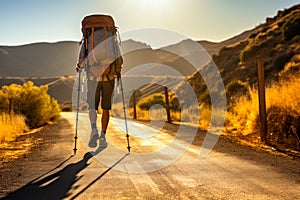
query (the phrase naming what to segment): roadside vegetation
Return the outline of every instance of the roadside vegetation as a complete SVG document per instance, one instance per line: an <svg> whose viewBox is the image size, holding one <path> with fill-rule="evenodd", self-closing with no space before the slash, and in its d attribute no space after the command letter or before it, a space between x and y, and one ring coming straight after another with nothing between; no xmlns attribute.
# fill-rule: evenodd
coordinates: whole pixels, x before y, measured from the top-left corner
<svg viewBox="0 0 300 200"><path fill-rule="evenodd" d="M266 23L259 25L254 33L247 39L240 41L233 45L222 48L217 55L213 55L213 61L219 69L225 87L227 100L227 108L225 126L224 130L230 135L238 139L245 140L255 143L261 143L260 133L258 97L257 86L257 68L256 63L260 58L264 63L264 67L266 84L267 128L267 143L272 146L279 149L289 149L300 151L300 58L300 6L298 5L287 10L279 11L276 17L266 19ZM197 95L199 105L191 105L190 112L197 108L200 112L200 118L198 126L202 128L207 128L210 124L211 120L218 118L218 116L211 116L211 95L215 97L220 94L210 94L203 79L199 73L195 73L187 78ZM162 94L158 99L157 94L153 94L138 100L137 107L137 118L146 120L166 118L166 114L162 112L165 106L165 100ZM183 122L187 121L191 122L195 121L193 113L185 113L185 110L181 111L180 106L174 95L170 95L171 117L173 122L179 121ZM188 99L192 97L185 90L185 85L181 84L177 88L181 95ZM212 63L208 63L203 69L207 69L207 75L209 76L209 70ZM154 109L150 106L160 104L159 109ZM133 116L133 109L130 109L130 115ZM182 103L187 105L190 100ZM156 117L151 118L148 113Z"/></svg>
<svg viewBox="0 0 300 200"><path fill-rule="evenodd" d="M267 120L267 129L268 127L267 139L268 143L275 147L283 149L288 148L296 150L300 150L299 146L300 142L300 94L299 90L300 86L300 75L293 75L288 79L284 79L266 88L266 98ZM256 88L249 88L249 96L241 96L234 101L232 108L227 114L227 128L235 131L230 131L236 135L241 136L245 139L255 143L260 141L259 107L258 102L258 92Z"/></svg>
<svg viewBox="0 0 300 200"><path fill-rule="evenodd" d="M16 137L25 132L29 130L29 129L25 122L25 117L21 115L18 115L11 113L2 112L0 115L0 143L7 141L10 141L15 140Z"/></svg>
<svg viewBox="0 0 300 200"><path fill-rule="evenodd" d="M0 92L0 142L14 140L17 136L31 129L39 127L44 125L51 121L58 119L60 115L60 109L58 104L56 100L52 99L47 93L48 87L46 86L35 86L32 82L28 81L22 85L13 84L8 86L3 86Z"/></svg>

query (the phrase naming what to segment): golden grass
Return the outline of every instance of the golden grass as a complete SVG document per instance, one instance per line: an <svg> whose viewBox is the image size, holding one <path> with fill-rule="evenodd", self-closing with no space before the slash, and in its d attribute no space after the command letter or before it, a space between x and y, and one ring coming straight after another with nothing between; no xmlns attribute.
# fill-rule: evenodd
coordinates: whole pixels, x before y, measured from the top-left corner
<svg viewBox="0 0 300 200"><path fill-rule="evenodd" d="M284 108L293 110L297 110L300 112L299 107L300 109L300 76L295 76L290 79L279 83L274 85L266 90L266 96L267 110L270 106L275 105Z"/></svg>
<svg viewBox="0 0 300 200"><path fill-rule="evenodd" d="M211 114L211 108L203 105L199 108L196 106L192 106L192 107L181 112L171 110L170 115L171 113L171 118L172 122L181 122L195 125L200 127L204 129L208 128L210 124ZM150 109L150 111L141 109L137 105L136 109L137 113L137 119L140 120L153 121L151 120L163 121L167 121L167 116L166 111L163 107L159 107L156 109ZM124 116L122 103L117 103L112 106L112 116L117 117L123 117ZM133 107L129 109L127 109L127 117L133 119L134 113ZM199 117L199 113L200 115L200 120ZM198 109L198 111L195 110Z"/></svg>
<svg viewBox="0 0 300 200"><path fill-rule="evenodd" d="M24 117L20 115L4 113L4 112L0 114L0 142L6 142L10 141L15 140L15 138L26 131L28 131L29 130L26 124L25 123L25 117Z"/></svg>
<svg viewBox="0 0 300 200"><path fill-rule="evenodd" d="M111 113L112 113L111 115L115 117L123 117L124 114L123 111L124 113L123 108L123 104L121 103L115 103L117 104L113 104L112 107ZM101 110L100 108L99 110Z"/></svg>
<svg viewBox="0 0 300 200"><path fill-rule="evenodd" d="M277 115L282 115L286 113L290 113L292 112L299 117L300 115L300 75L291 77L287 80L283 80L277 83L272 84L271 86L266 88L266 106L267 112L272 107L278 107L282 112ZM255 133L259 131L258 118L259 114L258 93L257 89L253 89L249 88L250 98L243 96L237 99L233 107L232 111L228 113L227 118L228 125L237 129L239 133L243 135L247 135L251 133ZM279 118L281 116L274 116ZM279 124L278 126L283 126Z"/></svg>
<svg viewBox="0 0 300 200"><path fill-rule="evenodd" d="M295 145L298 130L295 124L300 117L300 75L294 75L287 79L277 82L266 88L266 103L269 131L268 141L290 143L286 145L299 147ZM252 88L248 88L249 95L241 96L236 99L234 103L230 105L230 109L226 114L226 121L225 128L229 129L231 136L235 135L255 143L260 141L259 126L259 115L258 92L256 88ZM224 121L219 119L224 115L224 110L216 111L212 117L212 112L210 107L203 104L198 108L197 106L193 106L180 112L171 111L171 118L173 122L186 123L196 125L202 129L207 129L212 124L218 126L218 121ZM166 112L163 107L147 110L142 110L137 105L137 119L142 120L155 120L166 121L167 119ZM113 106L113 112L115 116L123 117L122 103ZM286 134L292 135L293 138L286 141L282 140L282 135L288 135ZM127 112L128 118L133 118L133 108L129 108ZM197 115L196 108L200 113L200 121Z"/></svg>

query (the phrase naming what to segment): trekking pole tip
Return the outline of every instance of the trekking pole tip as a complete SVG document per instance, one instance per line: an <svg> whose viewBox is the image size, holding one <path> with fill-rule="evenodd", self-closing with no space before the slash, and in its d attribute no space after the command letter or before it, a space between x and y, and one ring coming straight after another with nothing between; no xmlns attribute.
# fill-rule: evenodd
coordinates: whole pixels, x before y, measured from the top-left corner
<svg viewBox="0 0 300 200"><path fill-rule="evenodd" d="M73 149L74 153L75 156L76 154L77 149Z"/></svg>
<svg viewBox="0 0 300 200"><path fill-rule="evenodd" d="M130 151L131 147L129 145L127 148L129 153L130 153Z"/></svg>

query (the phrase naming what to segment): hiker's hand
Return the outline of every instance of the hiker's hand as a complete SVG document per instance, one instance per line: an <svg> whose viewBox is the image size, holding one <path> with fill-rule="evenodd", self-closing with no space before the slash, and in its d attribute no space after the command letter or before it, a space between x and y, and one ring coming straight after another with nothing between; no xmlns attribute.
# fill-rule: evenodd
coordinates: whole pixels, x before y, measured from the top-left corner
<svg viewBox="0 0 300 200"><path fill-rule="evenodd" d="M78 65L76 67L76 71L77 73L81 73L82 72L82 68Z"/></svg>

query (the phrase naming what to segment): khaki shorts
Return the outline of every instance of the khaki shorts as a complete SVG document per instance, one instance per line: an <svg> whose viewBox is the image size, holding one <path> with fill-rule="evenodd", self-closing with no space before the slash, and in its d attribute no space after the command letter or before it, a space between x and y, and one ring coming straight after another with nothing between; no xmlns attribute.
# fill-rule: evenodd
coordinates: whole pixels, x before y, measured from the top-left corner
<svg viewBox="0 0 300 200"><path fill-rule="evenodd" d="M109 110L111 109L112 101L112 96L114 88L114 80L108 81L107 81L87 80L87 89L88 87L87 96L87 101L89 108L90 109L94 109L98 110L99 105L101 99L101 108L105 110Z"/></svg>

